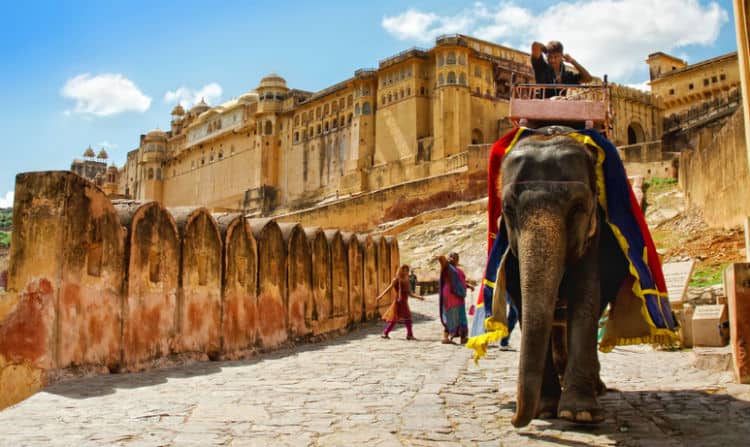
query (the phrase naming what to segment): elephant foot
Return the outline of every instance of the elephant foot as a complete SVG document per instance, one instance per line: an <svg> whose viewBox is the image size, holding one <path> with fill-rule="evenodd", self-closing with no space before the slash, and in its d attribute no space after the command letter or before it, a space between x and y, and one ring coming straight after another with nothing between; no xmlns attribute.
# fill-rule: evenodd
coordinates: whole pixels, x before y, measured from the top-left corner
<svg viewBox="0 0 750 447"><path fill-rule="evenodd" d="M538 413L536 417L540 419L555 419L557 416L557 411L560 397L559 396L542 396L539 403L539 409Z"/></svg>
<svg viewBox="0 0 750 447"><path fill-rule="evenodd" d="M564 392L558 407L557 416L561 419L567 420L572 422L588 424L597 424L603 422L605 418L604 411L599 404L594 396L586 396L570 392L566 393Z"/></svg>

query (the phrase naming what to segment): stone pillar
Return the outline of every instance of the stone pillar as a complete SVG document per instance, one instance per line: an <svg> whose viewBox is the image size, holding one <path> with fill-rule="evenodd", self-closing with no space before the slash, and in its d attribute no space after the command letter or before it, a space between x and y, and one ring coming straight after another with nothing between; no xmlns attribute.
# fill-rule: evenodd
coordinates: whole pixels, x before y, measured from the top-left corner
<svg viewBox="0 0 750 447"><path fill-rule="evenodd" d="M297 223L280 223L279 226L286 242L289 255L287 261L287 270L289 294L288 307L288 323L290 336L301 336L309 334L312 329L314 307L312 285L312 256L310 246L302 226Z"/></svg>
<svg viewBox="0 0 750 447"><path fill-rule="evenodd" d="M364 309L364 299L363 280L364 276L363 269L363 253L362 248L357 237L354 233L342 233L343 239L347 248L348 265L349 301L349 322L356 323L363 321Z"/></svg>
<svg viewBox="0 0 750 447"><path fill-rule="evenodd" d="M742 98L744 113L746 148L748 155L748 166L750 166L750 0L733 0L737 45L739 72L741 84Z"/></svg>
<svg viewBox="0 0 750 447"><path fill-rule="evenodd" d="M750 346L750 263L734 263L725 269L724 278L724 285L729 307L730 339L734 364L735 375L738 382L746 384L750 383L750 361L748 357Z"/></svg>
<svg viewBox="0 0 750 447"><path fill-rule="evenodd" d="M382 290L379 283L378 277L377 254L377 246L370 235L361 234L356 236L363 252L363 295L365 318L370 319L375 318L378 314L378 308L376 298Z"/></svg>
<svg viewBox="0 0 750 447"><path fill-rule="evenodd" d="M262 346L266 348L277 347L287 340L287 265L287 251L283 236L278 224L267 219L252 219L250 224L258 246L258 283L259 335Z"/></svg>
<svg viewBox="0 0 750 447"><path fill-rule="evenodd" d="M180 284L177 306L177 338L173 351L177 353L192 353L207 354L212 358L216 358L220 352L221 314L222 253L223 247L221 235L215 220L206 208L176 208L170 210L175 218L181 237Z"/></svg>
<svg viewBox="0 0 750 447"><path fill-rule="evenodd" d="M258 326L257 279L258 262L257 257L257 245L245 218L240 213L215 216L224 239L222 293L223 301L222 324L222 351L230 357L234 357L242 350L250 348L256 343Z"/></svg>
<svg viewBox="0 0 750 447"><path fill-rule="evenodd" d="M349 319L349 295L348 272L348 255L346 246L339 230L326 230L325 234L328 242L331 255L331 280L332 302L332 330L340 329L346 327Z"/></svg>
<svg viewBox="0 0 750 447"><path fill-rule="evenodd" d="M312 269L313 275L312 282L314 302L314 316L315 320L314 327L314 332L317 334L328 332L332 313L331 260L330 249L324 233L320 228L314 227L305 229L306 234L311 247L312 255Z"/></svg>
<svg viewBox="0 0 750 447"><path fill-rule="evenodd" d="M395 276L396 267L392 268L390 264L390 251L387 243L385 237L381 236L374 236L373 240L377 248L377 264L379 288L379 293L389 286L392 280ZM382 298L379 303L379 310L381 314L390 306L393 301L395 291L391 291Z"/></svg>

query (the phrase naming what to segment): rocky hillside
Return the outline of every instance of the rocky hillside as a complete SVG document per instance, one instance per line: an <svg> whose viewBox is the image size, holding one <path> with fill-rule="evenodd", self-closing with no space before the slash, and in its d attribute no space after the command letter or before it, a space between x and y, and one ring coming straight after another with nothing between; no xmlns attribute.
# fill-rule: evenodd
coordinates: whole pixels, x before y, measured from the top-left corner
<svg viewBox="0 0 750 447"><path fill-rule="evenodd" d="M744 237L741 228L727 230L709 229L698 212L685 212L683 195L679 190L674 180L657 179L645 184L645 214L658 250L664 262L685 260L692 257L697 262L691 286L700 287L721 283L721 271L728 263L744 260ZM435 256L455 251L460 254L460 261L469 278L479 281L482 277L487 250L486 245L486 199L465 203L458 203L446 209L428 212L385 225L381 229L390 234L398 234L402 261L416 269L419 280L437 279L438 265L434 260Z"/></svg>

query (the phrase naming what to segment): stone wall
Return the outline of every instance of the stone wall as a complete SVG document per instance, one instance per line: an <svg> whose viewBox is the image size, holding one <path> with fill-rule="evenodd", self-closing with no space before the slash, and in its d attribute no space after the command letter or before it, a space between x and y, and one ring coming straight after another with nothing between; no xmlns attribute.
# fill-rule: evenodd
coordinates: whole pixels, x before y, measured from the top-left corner
<svg viewBox="0 0 750 447"><path fill-rule="evenodd" d="M401 205L413 209L416 202L427 203L431 208L448 204L458 200L473 200L486 195L487 163L491 144L469 145L468 150L453 157L455 164L443 169L443 174L406 182L372 192L356 195L311 208L279 215L273 217L280 222L300 222L307 226L335 227L345 230L359 231L372 228L382 221L401 217L392 215L386 220L386 213ZM442 204L440 200L448 200Z"/></svg>
<svg viewBox="0 0 750 447"><path fill-rule="evenodd" d="M7 290L0 295L0 409L39 391L49 381L71 370L88 372L133 371L156 367L169 359L236 358L258 349L272 349L310 334L330 333L378 315L372 301L391 277L391 264L398 264L397 240L341 233L337 230L306 229L295 223L278 224L272 220L249 220L239 214L211 214L204 208L164 209L158 202L111 202L97 186L70 172L38 172L17 175L14 210L15 219Z"/></svg>
<svg viewBox="0 0 750 447"><path fill-rule="evenodd" d="M685 194L688 206L700 208L707 223L715 227L730 227L742 224L746 216L750 215L750 174L748 168L744 129L743 112L740 107L731 117L722 128L717 131L712 139L690 151L682 152L680 158L679 183Z"/></svg>

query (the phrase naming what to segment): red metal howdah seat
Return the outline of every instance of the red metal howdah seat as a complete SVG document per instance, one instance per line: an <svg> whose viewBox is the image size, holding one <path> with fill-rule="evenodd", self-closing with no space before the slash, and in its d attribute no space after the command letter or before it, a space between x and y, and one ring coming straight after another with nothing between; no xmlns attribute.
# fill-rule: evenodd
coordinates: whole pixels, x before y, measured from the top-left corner
<svg viewBox="0 0 750 447"><path fill-rule="evenodd" d="M533 128L537 128L549 125L564 125L575 128L595 129L604 134L609 134L611 120L610 99L606 76L603 83L595 85L528 84L512 84L509 111L509 117L515 125Z"/></svg>

